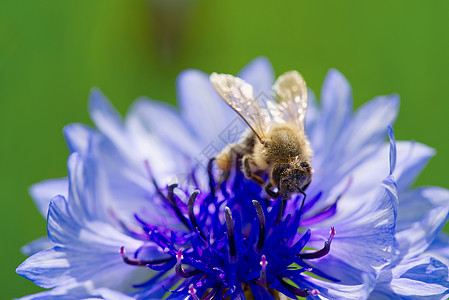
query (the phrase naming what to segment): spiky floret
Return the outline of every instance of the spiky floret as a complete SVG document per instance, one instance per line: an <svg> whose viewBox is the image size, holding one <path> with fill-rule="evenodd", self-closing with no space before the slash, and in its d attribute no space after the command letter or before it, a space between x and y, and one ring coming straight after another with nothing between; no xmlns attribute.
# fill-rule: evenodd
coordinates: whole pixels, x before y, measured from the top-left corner
<svg viewBox="0 0 449 300"><path fill-rule="evenodd" d="M156 188L157 196L163 198L167 206L178 218L184 228L179 230L163 226L156 226L136 215L145 235L134 233L150 243L155 243L166 253L166 258L154 260L150 257L145 258L137 250L132 259L127 256L123 247L120 249L124 262L131 265L145 266L159 273L147 282L138 285L139 287L152 285L156 282L169 291L168 299L191 297L191 299L219 299L230 296L236 299L243 298L246 293L252 293L256 299L266 299L279 292L289 297L317 295L318 290L305 288L303 280L310 276L321 277L333 281L338 280L326 275L325 270L316 270L307 261L325 256L329 251L335 231L332 226L329 238L322 249L304 251L312 232L302 226L302 213L307 212L317 199L313 199L302 208L302 196L293 197L289 206L297 209L285 211L285 203L280 200L270 200L261 187L244 177L237 167L229 178L218 184L212 174L212 160L208 167L209 181L209 190L201 192L197 189L189 193L189 187L179 187L175 184L162 189L157 184L155 180L151 178ZM194 180L195 171L191 175ZM311 223L311 219L304 223Z"/></svg>

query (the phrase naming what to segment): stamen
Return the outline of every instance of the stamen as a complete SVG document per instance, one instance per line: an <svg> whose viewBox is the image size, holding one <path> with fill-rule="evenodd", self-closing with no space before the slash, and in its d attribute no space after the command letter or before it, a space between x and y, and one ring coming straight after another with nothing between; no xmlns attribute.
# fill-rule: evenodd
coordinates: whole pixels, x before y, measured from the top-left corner
<svg viewBox="0 0 449 300"><path fill-rule="evenodd" d="M203 240L207 240L206 239L199 226L196 219L194 212L194 204L199 192L198 190L197 190L193 192L189 198L188 203L188 213L189 219L191 223L193 228L191 229L198 231L198 232Z"/></svg>
<svg viewBox="0 0 449 300"><path fill-rule="evenodd" d="M298 254L298 257L301 259L314 259L322 257L329 253L330 249L330 246L334 236L335 236L335 231L334 227L331 227L330 235L328 239L325 243L324 247L322 249L315 252L310 253Z"/></svg>
<svg viewBox="0 0 449 300"><path fill-rule="evenodd" d="M167 200L166 196L163 194L151 170L148 160L144 160L145 169L146 169L148 176L160 197L161 197L166 200Z"/></svg>
<svg viewBox="0 0 449 300"><path fill-rule="evenodd" d="M181 264L181 260L184 258L182 254L182 250L183 251L181 248L179 251L178 249L178 252L176 256L177 260L177 264Z"/></svg>
<svg viewBox="0 0 449 300"><path fill-rule="evenodd" d="M190 224L179 209L180 208L176 205L176 201L174 197L174 194L173 190L177 187L177 184L173 184L168 187L168 197L165 196L159 186L155 178L152 173L148 160L145 160L144 162L148 175L154 186L159 196L168 202L172 208L175 212L180 221L189 229L190 229Z"/></svg>
<svg viewBox="0 0 449 300"><path fill-rule="evenodd" d="M278 279L283 286L288 290L297 296L303 297L307 297L309 295L318 295L319 293L320 292L315 289L311 291L307 289L301 289L293 286L289 284L282 279L278 278Z"/></svg>
<svg viewBox="0 0 449 300"><path fill-rule="evenodd" d="M217 287L213 288L207 296L202 299L204 300L211 300L215 299L216 296L220 289L220 287Z"/></svg>
<svg viewBox="0 0 449 300"><path fill-rule="evenodd" d="M310 291L310 294L316 296L320 294L320 292L316 289L314 289Z"/></svg>
<svg viewBox="0 0 449 300"><path fill-rule="evenodd" d="M227 230L227 234L229 242L230 250L230 259L232 263L235 263L237 259L237 252L235 238L234 224L233 223L232 214L228 206L227 208L226 206L225 211L226 224Z"/></svg>
<svg viewBox="0 0 449 300"><path fill-rule="evenodd" d="M180 249L177 254L176 256L177 262L175 266L175 270L177 274L178 275L184 278L188 278L198 274L202 272L202 271L198 269L188 270L184 270L182 267L182 259L184 258L182 254L182 249Z"/></svg>
<svg viewBox="0 0 449 300"><path fill-rule="evenodd" d="M169 261L171 259L169 258L165 259L153 260L142 260L134 258L128 258L125 252L124 247L123 245L120 249L120 253L124 262L130 265L140 266L155 265L159 264L163 264Z"/></svg>
<svg viewBox="0 0 449 300"><path fill-rule="evenodd" d="M188 292L192 297L195 300L199 300L201 299L197 296L196 292L198 291L194 288L194 284L190 284L189 286L189 290Z"/></svg>
<svg viewBox="0 0 449 300"><path fill-rule="evenodd" d="M260 272L260 276L256 283L261 286L265 285L266 283L266 270L268 263L265 255L262 255L261 259L260 264L262 267Z"/></svg>
<svg viewBox="0 0 449 300"><path fill-rule="evenodd" d="M256 210L259 223L259 236L257 246L257 250L261 250L264 244L265 236L265 216L262 208L259 202L255 200L252 201L252 202L255 207Z"/></svg>
<svg viewBox="0 0 449 300"><path fill-rule="evenodd" d="M173 184L168 187L167 195L168 193L168 198L166 198L172 208L175 212L179 220L189 229L190 229L190 225L188 221L180 210L177 204L176 203L175 195L174 194L174 189L179 185L175 184Z"/></svg>
<svg viewBox="0 0 449 300"><path fill-rule="evenodd" d="M209 180L210 193L211 193L213 199L215 199L215 182L212 171L213 163L215 161L215 157L209 160L207 168Z"/></svg>

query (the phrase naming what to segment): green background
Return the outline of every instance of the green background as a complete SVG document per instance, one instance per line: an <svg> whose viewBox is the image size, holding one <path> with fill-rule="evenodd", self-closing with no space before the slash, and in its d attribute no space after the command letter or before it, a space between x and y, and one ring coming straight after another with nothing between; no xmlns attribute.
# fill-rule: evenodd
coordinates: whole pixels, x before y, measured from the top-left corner
<svg viewBox="0 0 449 300"><path fill-rule="evenodd" d="M277 74L295 68L304 75L310 87L318 94L327 69L334 67L343 72L352 84L356 108L378 94L398 93L401 97L401 111L395 130L398 139L414 139L436 148L438 153L418 180L418 184L449 187L447 172L449 165L449 103L447 94L449 78L449 1L260 1L190 1L186 0L134 1L91 0L19 1L9 0L0 2L0 148L1 234L2 238L0 278L2 289L0 298L8 299L39 291L33 284L15 274L14 270L25 258L19 251L20 246L46 233L45 220L39 215L27 193L27 188L33 183L48 178L64 176L67 151L62 135L63 126L71 122L91 123L86 110L87 97L91 87L100 87L122 114L136 97L143 95L175 104L175 78L180 71L187 68L234 73L256 56L265 55L272 61Z"/></svg>

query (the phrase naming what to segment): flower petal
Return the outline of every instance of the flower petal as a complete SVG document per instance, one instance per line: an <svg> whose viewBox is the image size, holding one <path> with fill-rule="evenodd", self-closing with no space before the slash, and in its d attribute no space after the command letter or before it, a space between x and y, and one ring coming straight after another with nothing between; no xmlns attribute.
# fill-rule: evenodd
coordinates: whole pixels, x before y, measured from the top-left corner
<svg viewBox="0 0 449 300"><path fill-rule="evenodd" d="M324 191L331 189L340 183L342 178L353 172L353 170L361 164L365 163L367 158L371 156L384 146L388 130L388 126L393 123L396 117L399 105L399 98L395 95L389 96L377 97L358 109L354 117L347 124L345 130L339 134L339 139L335 141L329 156L324 159L320 166L320 151L316 154L318 162L314 166L317 170L313 184ZM380 177L378 182L389 173L377 173ZM378 158L375 163L378 165L382 158Z"/></svg>
<svg viewBox="0 0 449 300"><path fill-rule="evenodd" d="M93 287L91 282L85 282L87 283L80 284L76 283L46 291L35 294L30 295L20 298L20 300L63 300L88 299L86 298L93 299L103 299L101 298L90 298L92 291Z"/></svg>
<svg viewBox="0 0 449 300"><path fill-rule="evenodd" d="M83 155L87 151L91 135L95 134L97 132L93 128L84 124L77 123L73 123L64 127L63 131L66 141L68 147L70 152L77 152Z"/></svg>
<svg viewBox="0 0 449 300"><path fill-rule="evenodd" d="M185 124L177 110L168 104L167 104L142 98L134 102L127 115L126 123L139 122L142 128L148 130L148 135L154 133L163 140L164 143L188 157L192 157L198 154L202 149L199 148L196 138ZM168 155L165 159L169 159Z"/></svg>
<svg viewBox="0 0 449 300"><path fill-rule="evenodd" d="M310 89L308 89L308 95L307 102L308 102L307 106L307 110L305 120L305 125L307 136L311 139L317 135L317 133L315 133L316 126L319 121L321 112L318 106L317 99L315 93Z"/></svg>
<svg viewBox="0 0 449 300"><path fill-rule="evenodd" d="M399 190L404 190L408 188L413 184L417 177L422 171L427 164L430 159L435 155L435 150L432 148L420 143L412 141L413 142L398 142L398 147L396 167L394 174L397 179Z"/></svg>
<svg viewBox="0 0 449 300"><path fill-rule="evenodd" d="M123 123L123 119L119 112L115 109L109 101L99 89L92 89L89 96L89 113L92 120L95 125L100 131L106 135L112 140L118 144L124 143Z"/></svg>
<svg viewBox="0 0 449 300"><path fill-rule="evenodd" d="M429 256L425 256L423 257L415 258L399 265L392 270L393 276L393 280L391 283L393 290L399 294L408 295L422 296L440 294L448 290L449 285L448 278L448 267L439 261Z"/></svg>
<svg viewBox="0 0 449 300"><path fill-rule="evenodd" d="M21 252L26 255L30 256L40 251L51 248L53 244L46 235L37 239L29 243L22 247L21 248Z"/></svg>
<svg viewBox="0 0 449 300"><path fill-rule="evenodd" d="M333 146L339 139L345 128L348 124L353 110L352 91L351 86L343 75L336 70L332 69L327 73L321 92L321 100L322 112L321 121L319 125L319 130L316 131L316 135L311 138L312 147L315 151L317 159L315 159L315 163L319 166L323 165L319 158L323 159L329 156L333 150Z"/></svg>
<svg viewBox="0 0 449 300"><path fill-rule="evenodd" d="M401 251L401 254L408 258L415 257L425 251L437 236L442 229L449 215L449 205L445 205L434 208L427 212L423 218L419 221L414 223L408 228L395 234Z"/></svg>
<svg viewBox="0 0 449 300"><path fill-rule="evenodd" d="M240 118L219 96L209 81L209 75L197 70L186 70L179 75L177 80L178 102L181 109L182 115L185 121L193 130L200 144L201 149L211 144L217 148L216 152L224 147L227 142L219 137L232 123L236 119Z"/></svg>
<svg viewBox="0 0 449 300"><path fill-rule="evenodd" d="M364 283L355 285L347 285L323 281L315 278L307 278L308 285L307 288L311 289L316 289L320 292L319 296L308 296L308 298L315 299L326 299L339 300L354 299L352 300L366 299L368 296L372 288L374 282L374 278L367 275L368 274L363 274L360 279Z"/></svg>
<svg viewBox="0 0 449 300"><path fill-rule="evenodd" d="M68 182L67 178L60 178L56 179L48 179L32 185L29 189L29 193L33 199L36 206L43 217L46 218L50 201L54 196L59 195L67 196L68 192Z"/></svg>
<svg viewBox="0 0 449 300"><path fill-rule="evenodd" d="M449 204L449 190L439 187L431 187L422 187L400 193L400 210L398 215L397 228L398 231L409 229L414 223L420 221L432 208L439 207L442 209Z"/></svg>
<svg viewBox="0 0 449 300"><path fill-rule="evenodd" d="M449 235L445 232L440 232L436 239L433 242L427 250L426 253L436 258L441 261L448 266L449 266Z"/></svg>
<svg viewBox="0 0 449 300"><path fill-rule="evenodd" d="M40 286L47 288L91 280L96 287L112 287L118 290L128 290L132 283L136 283L150 275L150 270L132 267L124 263L118 250L123 246L127 247L130 251L136 251L143 243L130 238L109 225L101 222L81 222L72 215L74 211L63 197L57 196L51 203L49 211L48 224L48 230L50 239L59 246L37 253L26 260L17 270L19 274L31 280Z"/></svg>
<svg viewBox="0 0 449 300"><path fill-rule="evenodd" d="M393 268L390 273L390 278L386 277L388 280L379 282L369 299L422 299L445 299L449 293L448 272L447 266L439 261L429 256L425 256L405 261Z"/></svg>
<svg viewBox="0 0 449 300"><path fill-rule="evenodd" d="M396 185L392 177L388 177L384 180L382 188L378 192L376 196L371 199L366 199L365 205L352 214L334 224L336 233L332 243L331 249L328 255L340 260L353 267L376 276L382 267L389 263L392 257L393 248L395 241L394 237L398 200ZM325 238L328 229L321 229L317 230L312 228L312 238L316 233L315 242L310 244L319 249L318 234ZM331 219L326 222L333 222ZM323 264L322 269L326 269Z"/></svg>

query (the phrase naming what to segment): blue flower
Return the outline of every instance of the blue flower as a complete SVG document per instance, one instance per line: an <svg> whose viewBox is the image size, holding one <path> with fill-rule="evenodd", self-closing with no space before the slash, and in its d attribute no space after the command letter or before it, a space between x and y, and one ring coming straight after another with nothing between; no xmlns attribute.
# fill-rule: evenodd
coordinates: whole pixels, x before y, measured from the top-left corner
<svg viewBox="0 0 449 300"><path fill-rule="evenodd" d="M90 113L97 130L81 124L72 124L64 129L71 154L68 165L69 179L50 180L31 187L31 192L41 211L46 212L50 197L60 194L52 199L48 211L48 240L42 239L24 249L28 254L44 249L27 259L18 269L18 273L43 287L54 289L31 297L122 299L126 298L159 299L165 295L174 299L227 295L237 299L252 292L256 299L268 299L280 293L290 297L303 296L310 298L341 299L443 297L447 292L447 276L448 246L441 229L448 216L449 199L447 190L435 187L411 188L414 180L433 153L432 149L415 142L396 142L390 129L390 144L383 142L397 114L398 100L396 95L375 98L353 113L351 88L344 77L334 69L329 72L322 89L320 107L311 94L305 126L314 152L313 165L315 172L304 207L300 212L302 196L293 197L282 207L283 201L269 201L260 187L249 181L236 169L229 180L220 183L216 172L208 167L209 158L231 141L229 133L239 119L214 92L206 74L189 69L180 75L177 84L181 110L153 101L137 100L124 121L97 89L91 93ZM262 58L252 62L239 75L254 86L259 96L269 95L274 76L269 62ZM171 180L180 183L176 189Z"/></svg>

